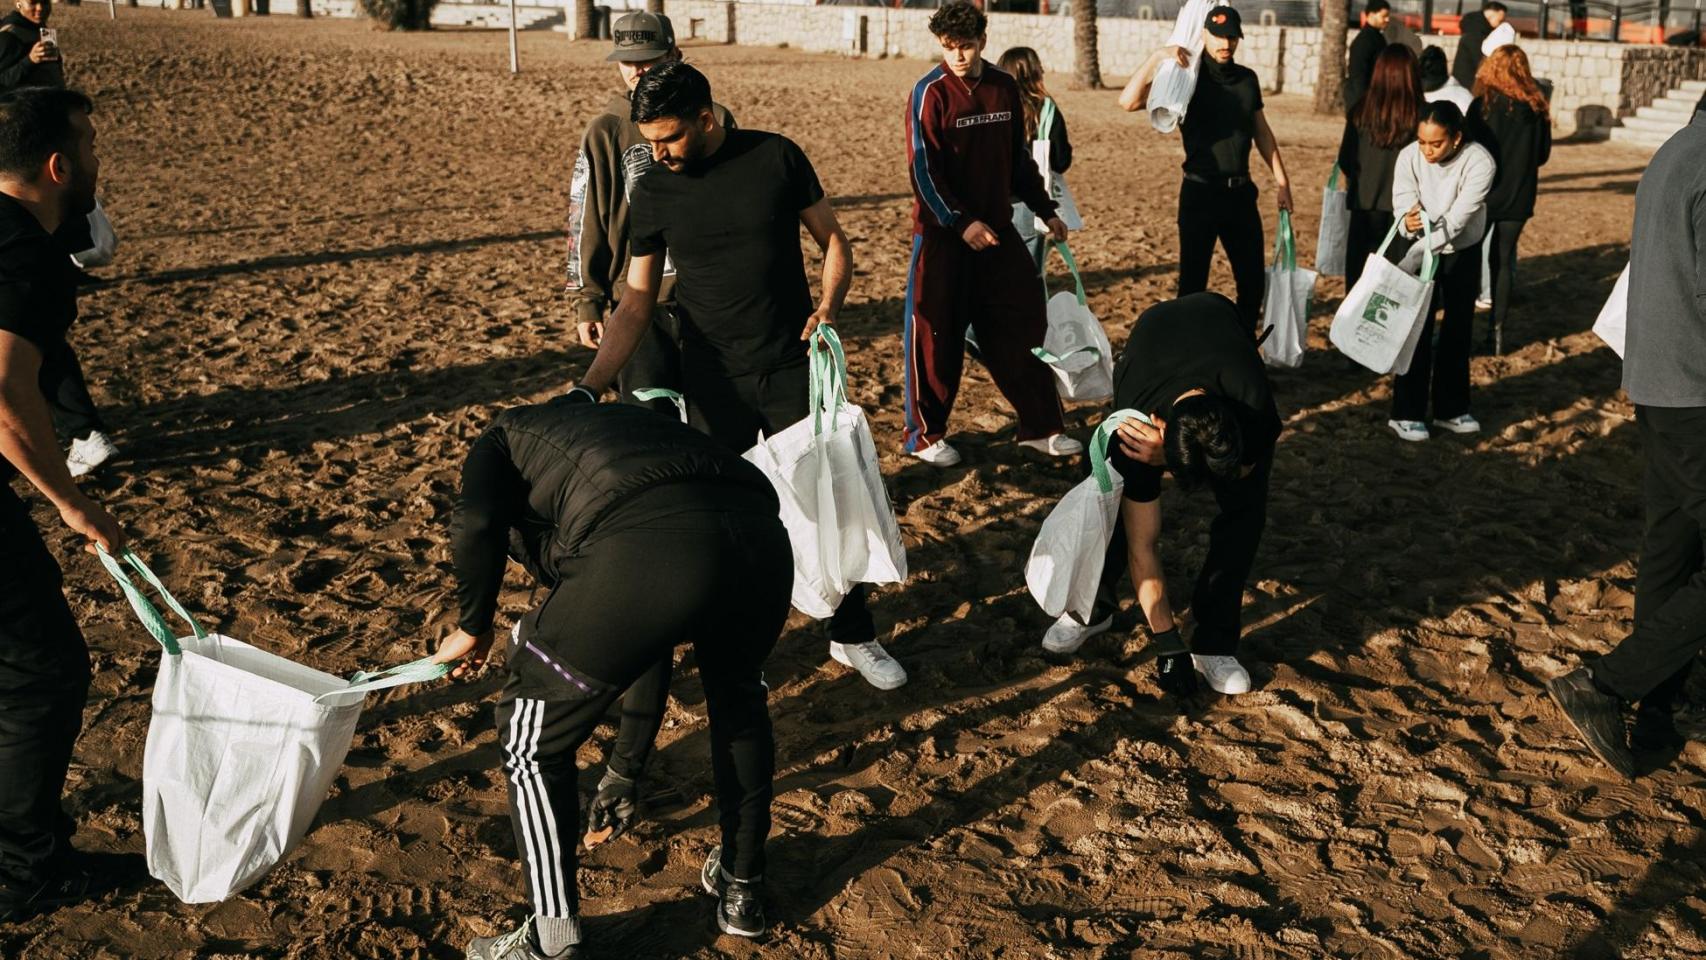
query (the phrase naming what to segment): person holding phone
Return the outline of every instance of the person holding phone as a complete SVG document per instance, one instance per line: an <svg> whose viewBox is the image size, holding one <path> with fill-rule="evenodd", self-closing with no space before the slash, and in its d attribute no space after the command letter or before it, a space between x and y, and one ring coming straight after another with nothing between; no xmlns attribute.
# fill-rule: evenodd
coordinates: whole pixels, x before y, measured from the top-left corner
<svg viewBox="0 0 1706 960"><path fill-rule="evenodd" d="M64 67L55 32L48 24L52 11L52 0L16 0L16 10L0 19L0 92L23 87L61 87L65 85Z"/></svg>

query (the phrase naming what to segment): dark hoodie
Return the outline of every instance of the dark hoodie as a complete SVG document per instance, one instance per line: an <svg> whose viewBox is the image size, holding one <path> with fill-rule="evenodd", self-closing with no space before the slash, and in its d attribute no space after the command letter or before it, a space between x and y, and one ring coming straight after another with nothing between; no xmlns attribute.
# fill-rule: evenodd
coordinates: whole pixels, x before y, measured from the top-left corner
<svg viewBox="0 0 1706 960"><path fill-rule="evenodd" d="M0 19L0 92L27 86L42 86L61 87L65 85L63 61L58 60L48 61L37 64L30 61L29 52L40 40L40 26L15 11Z"/></svg>
<svg viewBox="0 0 1706 960"><path fill-rule="evenodd" d="M604 112L588 126L573 168L566 233L567 241L566 290L578 322L598 322L625 292L629 258L629 203L633 182L658 166L652 158L652 149L632 120L629 93L613 96ZM672 302L675 271L667 260L658 302ZM733 117L721 104L712 105L720 125L730 129L737 127Z"/></svg>

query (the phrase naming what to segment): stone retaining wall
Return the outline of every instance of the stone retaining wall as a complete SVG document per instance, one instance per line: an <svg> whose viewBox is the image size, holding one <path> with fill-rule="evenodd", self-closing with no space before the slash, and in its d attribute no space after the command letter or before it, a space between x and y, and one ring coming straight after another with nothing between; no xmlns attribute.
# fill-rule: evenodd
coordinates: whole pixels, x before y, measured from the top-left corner
<svg viewBox="0 0 1706 960"><path fill-rule="evenodd" d="M680 37L759 46L785 46L808 51L877 57L900 56L930 61L940 55L926 25L931 11L874 7L807 6L738 0L665 0ZM1521 42L1537 75L1552 82L1555 129L1558 135L1603 133L1615 120L1659 99L1682 80L1706 79L1706 50L1526 39ZM1248 25L1238 60L1254 69L1267 91L1312 95L1319 65L1322 31L1317 28ZM990 48L995 52L1017 44L1035 47L1047 70L1064 74L1073 71L1073 23L1070 17L990 14ZM1106 18L1098 23L1100 64L1106 83L1122 83L1171 32L1172 22ZM1458 38L1435 35L1426 39L1453 56Z"/></svg>

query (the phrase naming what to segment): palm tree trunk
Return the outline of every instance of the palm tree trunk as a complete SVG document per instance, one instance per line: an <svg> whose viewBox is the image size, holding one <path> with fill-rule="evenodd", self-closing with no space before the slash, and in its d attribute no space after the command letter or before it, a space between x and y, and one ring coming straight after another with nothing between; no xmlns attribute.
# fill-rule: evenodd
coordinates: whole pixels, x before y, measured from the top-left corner
<svg viewBox="0 0 1706 960"><path fill-rule="evenodd" d="M1347 0L1322 0L1322 39L1317 77L1314 92L1314 111L1323 114L1342 114L1344 110L1342 87L1346 62L1346 38L1348 27L1348 11Z"/></svg>
<svg viewBox="0 0 1706 960"><path fill-rule="evenodd" d="M1075 72L1075 86L1085 89L1100 89L1102 85L1099 61L1099 42L1097 12L1097 0L1071 0L1071 12L1074 22Z"/></svg>
<svg viewBox="0 0 1706 960"><path fill-rule="evenodd" d="M297 0L296 5L296 12L299 17L306 18L311 18L313 15L311 4L311 0Z"/></svg>
<svg viewBox="0 0 1706 960"><path fill-rule="evenodd" d="M646 0L645 7L646 11L655 14L661 14L665 12L663 0Z"/></svg>
<svg viewBox="0 0 1706 960"><path fill-rule="evenodd" d="M574 0L575 29L574 38L579 40L596 39L594 27L594 7L593 0Z"/></svg>

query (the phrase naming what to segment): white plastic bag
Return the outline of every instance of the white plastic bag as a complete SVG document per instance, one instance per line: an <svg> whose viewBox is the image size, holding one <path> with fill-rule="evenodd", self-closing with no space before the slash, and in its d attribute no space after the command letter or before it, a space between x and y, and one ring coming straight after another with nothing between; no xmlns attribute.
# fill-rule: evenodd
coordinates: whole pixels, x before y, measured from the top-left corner
<svg viewBox="0 0 1706 960"><path fill-rule="evenodd" d="M1045 613L1056 618L1069 613L1077 623L1088 625L1106 561L1106 554L1119 520L1119 501L1123 491L1123 478L1109 469L1107 447L1111 434L1120 421L1133 415L1149 423L1145 415L1130 409L1112 412L1097 429L1091 442L1091 476L1070 490L1049 514L1038 533L1024 572L1028 589Z"/></svg>
<svg viewBox="0 0 1706 960"><path fill-rule="evenodd" d="M92 244L90 248L72 255L73 262L79 267L85 269L107 265L111 263L116 253L117 237L110 220L98 198L94 210L88 215Z"/></svg>
<svg viewBox="0 0 1706 960"><path fill-rule="evenodd" d="M1297 267L1294 235L1289 211L1281 210L1272 266L1268 268L1263 310L1264 321L1272 331L1262 345L1262 354L1266 363L1272 366L1295 368L1301 365L1306 347L1307 321L1310 300L1316 279L1315 272Z"/></svg>
<svg viewBox="0 0 1706 960"><path fill-rule="evenodd" d="M1051 163L1052 142L1050 138L1057 110L1054 100L1046 98L1039 119L1037 137L1032 144L1032 160L1049 189L1051 198L1058 202L1057 214L1069 230L1082 230L1084 223L1074 197L1066 182L1064 174L1053 171ZM1046 222L1039 218L1035 218L1035 229L1039 234L1048 232Z"/></svg>
<svg viewBox="0 0 1706 960"><path fill-rule="evenodd" d="M1342 185L1340 167L1335 163L1330 177L1322 193L1322 207L1315 259L1315 269L1320 276L1345 276L1349 226L1351 214L1347 204L1347 192Z"/></svg>
<svg viewBox="0 0 1706 960"><path fill-rule="evenodd" d="M359 673L347 680L312 669L201 628L137 557L127 551L121 556L193 630L190 637L178 638L113 557L103 552L100 557L151 634L165 650L155 684L143 765L143 822L148 870L185 903L203 903L224 900L264 876L304 837L348 753L367 691L443 677L450 666L422 660L374 674Z"/></svg>
<svg viewBox="0 0 1706 960"><path fill-rule="evenodd" d="M1183 68L1171 57L1164 60L1152 84L1147 103L1147 108L1153 128L1162 133L1171 133L1184 118L1195 90L1203 46L1202 35L1208 15L1218 0L1191 0L1181 7L1166 45L1182 47L1189 55L1189 65Z"/></svg>
<svg viewBox="0 0 1706 960"><path fill-rule="evenodd" d="M805 418L755 445L744 456L768 476L781 502L781 517L790 537L795 565L792 606L817 620L829 618L855 583L898 583L907 577L905 549L881 476L869 427L862 410L846 398L846 364L839 338L831 326L821 325L813 335L810 413Z"/></svg>
<svg viewBox="0 0 1706 960"><path fill-rule="evenodd" d="M1031 351L1055 373L1059 397L1070 400L1099 401L1112 397L1114 359L1112 346L1100 322L1089 309L1082 280L1070 247L1063 242L1055 245L1075 279L1075 292L1061 291L1050 298L1047 305L1048 323L1043 346Z"/></svg>
<svg viewBox="0 0 1706 960"><path fill-rule="evenodd" d="M1413 276L1387 260L1384 253L1396 236L1402 217L1396 220L1378 251L1368 256L1363 274L1337 310L1330 333L1331 342L1347 356L1378 374L1407 372L1424 324L1432 309L1433 281L1437 267L1427 215L1424 210L1423 265L1419 276Z"/></svg>
<svg viewBox="0 0 1706 960"><path fill-rule="evenodd" d="M1627 264L1615 284L1611 293L1599 314L1592 329L1620 358L1624 356L1626 339L1626 329L1630 268Z"/></svg>

